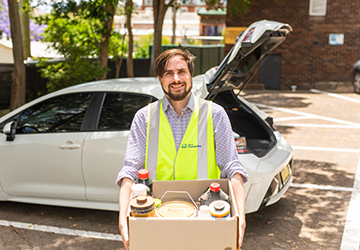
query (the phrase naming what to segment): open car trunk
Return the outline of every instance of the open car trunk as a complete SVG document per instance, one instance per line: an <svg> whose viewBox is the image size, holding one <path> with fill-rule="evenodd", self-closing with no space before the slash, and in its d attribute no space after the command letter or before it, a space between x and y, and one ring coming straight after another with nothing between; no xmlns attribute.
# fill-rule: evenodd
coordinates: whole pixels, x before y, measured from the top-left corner
<svg viewBox="0 0 360 250"><path fill-rule="evenodd" d="M241 101L234 92L236 90L238 94L251 79L270 53L283 42L292 29L288 24L265 20L252 23L237 39L233 47L218 67L214 67L206 72L204 81L207 86L208 94L205 99L214 101L224 107L230 119L234 132L238 134L241 138L235 142L241 142L241 148L246 146L246 150L260 157L265 155L270 149L276 145L276 138L268 121L263 120L251 109L243 103Z"/></svg>
<svg viewBox="0 0 360 250"><path fill-rule="evenodd" d="M276 138L273 132L273 129L253 111L238 99L231 89L227 89L218 93L213 101L220 105L224 108L228 115L230 119L233 130L236 133L241 137L245 137L247 146L246 145L246 149L250 152L260 157L265 155L272 147L276 145ZM233 95L233 98L229 97Z"/></svg>

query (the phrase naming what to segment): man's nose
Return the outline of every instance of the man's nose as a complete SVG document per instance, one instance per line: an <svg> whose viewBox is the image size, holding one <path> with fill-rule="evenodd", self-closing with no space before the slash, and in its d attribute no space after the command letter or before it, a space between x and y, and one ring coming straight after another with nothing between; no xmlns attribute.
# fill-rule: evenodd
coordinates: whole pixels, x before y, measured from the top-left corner
<svg viewBox="0 0 360 250"><path fill-rule="evenodd" d="M180 81L180 77L178 73L174 72L174 81Z"/></svg>

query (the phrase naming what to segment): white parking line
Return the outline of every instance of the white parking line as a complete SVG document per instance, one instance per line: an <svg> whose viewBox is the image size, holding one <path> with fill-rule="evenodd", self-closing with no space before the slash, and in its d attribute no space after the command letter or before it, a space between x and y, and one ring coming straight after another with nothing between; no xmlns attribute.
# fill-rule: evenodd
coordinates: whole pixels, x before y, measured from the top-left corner
<svg viewBox="0 0 360 250"><path fill-rule="evenodd" d="M336 152L353 153L360 153L360 149L338 148L320 147L302 146L291 146L293 149L298 150L302 150L319 151Z"/></svg>
<svg viewBox="0 0 360 250"><path fill-rule="evenodd" d="M310 119L319 119L332 122L343 124L347 125L352 126L355 128L360 128L360 124L358 123L351 122L334 118L318 115L313 114L299 111L297 111L285 108L276 107L262 104L257 103L253 103L257 106L261 108L266 108L274 110L298 115L300 116L304 116ZM275 125L276 127L276 122Z"/></svg>
<svg viewBox="0 0 360 250"><path fill-rule="evenodd" d="M324 190L335 191L353 192L353 188L345 187L332 186L328 185L324 185L308 184L293 183L292 182L291 187L297 188L312 189Z"/></svg>
<svg viewBox="0 0 360 250"><path fill-rule="evenodd" d="M353 187L353 191L351 196L350 203L348 209L346 222L344 231L340 250L359 250L360 244L360 215L359 211L360 205L360 158L359 160Z"/></svg>
<svg viewBox="0 0 360 250"><path fill-rule="evenodd" d="M282 123L284 124L275 124L276 127L282 127L280 126L287 127L302 127L319 128L327 128L344 129L360 129L360 127L356 127L345 125L341 125L323 124L304 124L298 123L288 124ZM275 122L277 122L276 119Z"/></svg>
<svg viewBox="0 0 360 250"><path fill-rule="evenodd" d="M90 231L72 229L66 228L62 228L51 226L41 225L28 223L18 222L12 221L0 220L0 226L5 226L9 227L10 225L16 227L14 228L21 229L32 230L51 233L66 235L73 236L77 236L90 238L101 239L109 240L122 241L121 235L119 234L115 234L105 233Z"/></svg>
<svg viewBox="0 0 360 250"><path fill-rule="evenodd" d="M309 90L314 93L324 94L329 96L345 100L357 103L360 103L360 100L358 99L352 98L345 96L337 94L327 92L314 89Z"/></svg>

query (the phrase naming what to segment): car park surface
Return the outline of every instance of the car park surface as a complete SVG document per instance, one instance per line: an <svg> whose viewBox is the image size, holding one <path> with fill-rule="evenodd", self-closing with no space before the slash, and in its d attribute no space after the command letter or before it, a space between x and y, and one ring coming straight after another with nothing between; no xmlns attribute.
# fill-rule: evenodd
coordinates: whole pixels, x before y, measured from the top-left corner
<svg viewBox="0 0 360 250"><path fill-rule="evenodd" d="M246 215L247 222L246 235L242 249L358 249L360 238L355 236L355 241L351 240L352 236L346 229L349 225L356 224L359 231L358 215L351 216L356 200L353 195L359 190L355 185L357 170L360 166L360 97L352 92L333 95L323 92L299 91L294 92L286 91L246 91L242 96L273 116L275 125L294 149L294 182L282 199L275 204ZM0 249L13 249L20 245L22 249L82 249L86 248L101 249L123 249L120 239L99 239L100 232L109 238L111 234L120 236L117 226L118 212L35 205L22 203L0 202L0 222L22 222L27 224L13 224L25 238L8 226L0 225ZM36 225L56 227L69 230L69 235L33 230L29 230L29 224ZM74 232L83 233L87 232L90 237L74 236ZM351 247L343 247L348 243Z"/></svg>

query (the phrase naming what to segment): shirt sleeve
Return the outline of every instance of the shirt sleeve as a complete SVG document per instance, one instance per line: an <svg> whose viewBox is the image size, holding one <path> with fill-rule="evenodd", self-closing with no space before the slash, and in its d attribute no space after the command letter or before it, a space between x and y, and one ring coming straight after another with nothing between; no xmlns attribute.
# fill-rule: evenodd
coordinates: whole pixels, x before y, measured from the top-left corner
<svg viewBox="0 0 360 250"><path fill-rule="evenodd" d="M145 162L146 146L146 142L148 106L146 106L138 111L135 115L133 120L131 126L128 139L123 167L118 174L115 184L120 187L122 178L127 177L133 180L137 179L138 170L144 168Z"/></svg>
<svg viewBox="0 0 360 250"><path fill-rule="evenodd" d="M247 172L242 164L239 159L235 144L233 130L228 116L224 109L219 104L212 103L212 116L214 129L215 141L216 157L217 165L222 169L220 178L226 178L231 179L234 174L238 173L242 175L244 183L247 182L249 177Z"/></svg>

